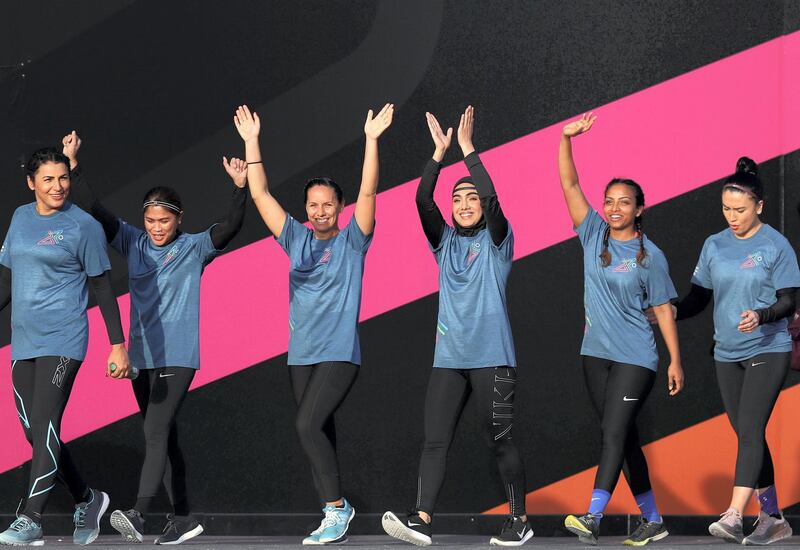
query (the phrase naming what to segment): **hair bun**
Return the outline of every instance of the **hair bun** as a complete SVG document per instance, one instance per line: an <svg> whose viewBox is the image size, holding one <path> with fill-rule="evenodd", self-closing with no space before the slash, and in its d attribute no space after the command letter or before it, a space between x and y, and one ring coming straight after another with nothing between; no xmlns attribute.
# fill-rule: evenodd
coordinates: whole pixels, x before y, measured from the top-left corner
<svg viewBox="0 0 800 550"><path fill-rule="evenodd" d="M736 167L736 173L745 173L750 174L756 176L758 175L758 168L756 163L751 159L747 157L742 157L737 160Z"/></svg>

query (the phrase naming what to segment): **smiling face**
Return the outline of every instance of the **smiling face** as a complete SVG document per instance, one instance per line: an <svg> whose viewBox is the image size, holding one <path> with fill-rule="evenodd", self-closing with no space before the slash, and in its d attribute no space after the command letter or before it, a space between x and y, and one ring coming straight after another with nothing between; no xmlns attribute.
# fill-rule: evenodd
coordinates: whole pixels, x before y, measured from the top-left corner
<svg viewBox="0 0 800 550"><path fill-rule="evenodd" d="M62 208L68 196L70 187L69 167L63 163L49 162L44 162L39 167L32 177L28 175L27 180L29 188L34 191L37 211L40 215L51 215Z"/></svg>
<svg viewBox="0 0 800 550"><path fill-rule="evenodd" d="M758 201L751 195L747 193L729 189L725 189L722 194L722 210L730 229L737 238L746 238L751 236L757 231L761 224L759 217L763 208L763 200Z"/></svg>
<svg viewBox="0 0 800 550"><path fill-rule="evenodd" d="M161 206L148 206L144 212L144 228L154 245L159 246L164 246L169 243L175 238L179 226L182 220L182 211L179 215L172 210Z"/></svg>
<svg viewBox="0 0 800 550"><path fill-rule="evenodd" d="M604 215L612 231L619 232L624 232L633 229L635 220L642 212L644 206L637 206L636 193L633 187L622 183L610 185L607 190L604 202Z"/></svg>
<svg viewBox="0 0 800 550"><path fill-rule="evenodd" d="M463 182L457 186L452 195L452 210L453 218L458 225L463 228L469 228L474 226L482 219L482 208L479 196L473 183L469 182Z"/></svg>
<svg viewBox="0 0 800 550"><path fill-rule="evenodd" d="M323 185L314 185L308 188L306 202L306 210L309 222L312 224L315 234L318 239L326 239L334 236L339 232L338 223L338 217L342 210L343 204L338 201L335 190L331 187Z"/></svg>

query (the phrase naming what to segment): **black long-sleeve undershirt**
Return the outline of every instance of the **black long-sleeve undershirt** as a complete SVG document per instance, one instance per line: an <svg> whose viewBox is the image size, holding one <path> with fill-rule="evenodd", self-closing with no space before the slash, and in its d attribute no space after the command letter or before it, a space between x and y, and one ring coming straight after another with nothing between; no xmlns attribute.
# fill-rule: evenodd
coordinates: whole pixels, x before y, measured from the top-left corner
<svg viewBox="0 0 800 550"><path fill-rule="evenodd" d="M500 207L492 181L477 153L473 151L464 160L480 198L484 218L491 237L495 245L499 246L507 236L508 230L508 223ZM429 242L434 248L439 245L446 223L434 200L434 191L442 164L430 158L425 165L416 194L416 202L424 233Z"/></svg>
<svg viewBox="0 0 800 550"><path fill-rule="evenodd" d="M234 185L234 190L232 194L229 207L227 213L217 224L212 227L210 235L214 247L218 250L224 249L239 232L243 224L245 212L247 193L246 188L240 188Z"/></svg>
<svg viewBox="0 0 800 550"><path fill-rule="evenodd" d="M502 211L493 183L478 154L474 151L464 158L466 164L479 195L484 216L490 235L495 246L499 246L507 236L508 230L508 223Z"/></svg>
<svg viewBox="0 0 800 550"><path fill-rule="evenodd" d="M681 320L693 317L703 311L711 301L713 296L713 291L698 285L692 283L690 292L681 300L675 304L677 312L676 315L676 320Z"/></svg>
<svg viewBox="0 0 800 550"><path fill-rule="evenodd" d="M124 343L125 340L116 296L111 285L110 272L106 271L102 275L93 277L88 277L88 281L92 289L105 323L110 343L115 344Z"/></svg>
<svg viewBox="0 0 800 550"><path fill-rule="evenodd" d="M777 300L771 307L755 310L759 317L759 324L764 324L776 321L785 318L791 317L794 313L796 309L796 296L797 288L785 288L776 290L776 296Z"/></svg>
<svg viewBox="0 0 800 550"><path fill-rule="evenodd" d="M786 288L776 290L776 302L768 307L755 310L759 318L759 325L773 322L793 315L796 308L796 294L797 288ZM676 320L682 320L695 316L704 310L710 302L713 296L713 291L693 283L689 294L676 304L677 313Z"/></svg>
<svg viewBox="0 0 800 550"><path fill-rule="evenodd" d="M79 164L72 172L72 179L71 198L74 203L91 214L103 227L108 243L113 241L119 229L119 218L104 207L99 201L89 183L84 176ZM214 246L218 251L225 248L241 229L244 219L247 194L246 188L234 187L228 211L211 229L210 235Z"/></svg>

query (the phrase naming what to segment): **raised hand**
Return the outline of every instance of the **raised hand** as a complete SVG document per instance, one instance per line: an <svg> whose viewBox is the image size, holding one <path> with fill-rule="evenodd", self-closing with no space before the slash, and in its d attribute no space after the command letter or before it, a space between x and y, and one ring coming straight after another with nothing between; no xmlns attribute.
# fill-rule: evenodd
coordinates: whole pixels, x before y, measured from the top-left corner
<svg viewBox="0 0 800 550"><path fill-rule="evenodd" d="M242 139L246 142L253 140L257 140L260 132L260 120L258 114L250 111L246 104L238 107L234 116L234 124Z"/></svg>
<svg viewBox="0 0 800 550"><path fill-rule="evenodd" d="M449 147L452 140L453 130L452 126L448 128L447 133L444 133L438 121L433 114L426 112L426 118L429 130L435 145L435 152L434 157L439 156L437 160L439 163L445 152Z"/></svg>
<svg viewBox="0 0 800 550"><path fill-rule="evenodd" d="M243 189L247 183L247 162L237 158L231 158L229 163L227 158L223 156L223 165L227 173L231 178L236 186Z"/></svg>
<svg viewBox="0 0 800 550"><path fill-rule="evenodd" d="M581 118L566 125L563 129L563 135L570 138L580 134L588 132L598 117L591 112L583 114Z"/></svg>
<svg viewBox="0 0 800 550"><path fill-rule="evenodd" d="M472 106L468 106L463 114L461 115L457 135L458 143L462 150L462 152L465 157L475 150L472 140L474 127L474 110Z"/></svg>
<svg viewBox="0 0 800 550"><path fill-rule="evenodd" d="M62 138L63 154L69 158L70 162L70 169L74 169L78 165L77 155L81 145L81 140L74 129L73 131Z"/></svg>
<svg viewBox="0 0 800 550"><path fill-rule="evenodd" d="M364 127L364 131L368 139L377 140L380 136L391 124L393 116L394 104L387 103L373 119L373 111L369 109Z"/></svg>

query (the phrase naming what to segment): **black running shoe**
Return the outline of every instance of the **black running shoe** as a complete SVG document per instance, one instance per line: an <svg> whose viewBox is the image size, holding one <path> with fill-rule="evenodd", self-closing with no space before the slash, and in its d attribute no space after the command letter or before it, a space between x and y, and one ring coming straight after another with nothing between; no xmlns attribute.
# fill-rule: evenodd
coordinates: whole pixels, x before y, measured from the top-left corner
<svg viewBox="0 0 800 550"><path fill-rule="evenodd" d="M431 545L432 541L431 536L431 526L423 520L418 513L414 513L407 515L402 521L394 512L388 511L382 516L382 526L385 532L391 537L419 546L426 546Z"/></svg>
<svg viewBox="0 0 800 550"><path fill-rule="evenodd" d="M203 532L203 527L194 516L176 516L168 513L167 518L168 521L162 534L153 542L158 545L176 545L186 541L199 535Z"/></svg>
<svg viewBox="0 0 800 550"><path fill-rule="evenodd" d="M654 542L662 539L668 536L668 531L662 522L648 522L642 517L640 523L631 535L627 539L623 541L623 545L636 546L644 546L650 542Z"/></svg>
<svg viewBox="0 0 800 550"><path fill-rule="evenodd" d="M578 535L579 541L586 544L597 545L599 532L599 526L595 517L591 514L587 514L580 517L572 515L566 516L564 523L566 528L571 532Z"/></svg>
<svg viewBox="0 0 800 550"><path fill-rule="evenodd" d="M534 533L528 522L523 520L519 517L508 517L504 523L499 535L490 539L490 545L511 546L520 546L524 544L533 537Z"/></svg>
<svg viewBox="0 0 800 550"><path fill-rule="evenodd" d="M116 510L111 514L110 521L112 527L120 533L126 542L135 543L140 543L143 541L144 523L143 516L137 511L132 509L127 511Z"/></svg>

